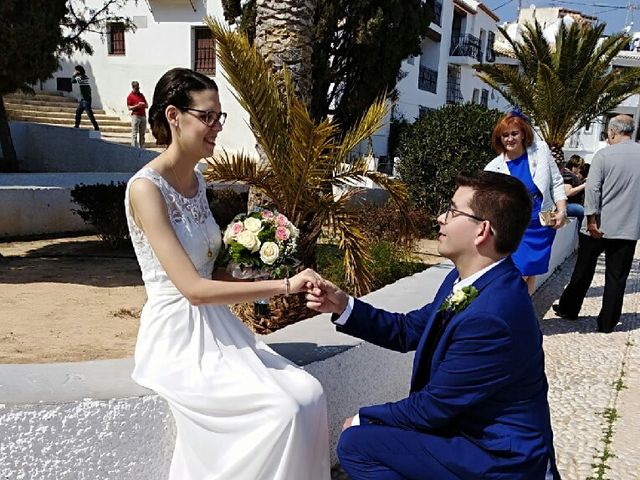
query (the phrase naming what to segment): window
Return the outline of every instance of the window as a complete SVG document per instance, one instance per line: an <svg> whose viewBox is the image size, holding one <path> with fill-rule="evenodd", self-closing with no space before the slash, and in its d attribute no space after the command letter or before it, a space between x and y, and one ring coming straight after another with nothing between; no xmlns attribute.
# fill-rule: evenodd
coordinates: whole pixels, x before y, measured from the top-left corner
<svg viewBox="0 0 640 480"><path fill-rule="evenodd" d="M479 89L474 88L473 90L472 99L472 103L476 104L479 103L480 96L480 92Z"/></svg>
<svg viewBox="0 0 640 480"><path fill-rule="evenodd" d="M108 34L108 55L125 55L125 27L123 23L119 22L113 22L107 24Z"/></svg>
<svg viewBox="0 0 640 480"><path fill-rule="evenodd" d="M487 62L494 62L495 60L494 44L495 42L495 33L490 31L488 34L486 51L486 55L485 58Z"/></svg>
<svg viewBox="0 0 640 480"><path fill-rule="evenodd" d="M207 27L196 27L194 30L194 70L200 73L213 76L216 72L215 43L212 37L211 30Z"/></svg>
<svg viewBox="0 0 640 480"><path fill-rule="evenodd" d="M481 99L480 104L486 108L487 106L488 108L488 103L489 91L486 89L482 89Z"/></svg>

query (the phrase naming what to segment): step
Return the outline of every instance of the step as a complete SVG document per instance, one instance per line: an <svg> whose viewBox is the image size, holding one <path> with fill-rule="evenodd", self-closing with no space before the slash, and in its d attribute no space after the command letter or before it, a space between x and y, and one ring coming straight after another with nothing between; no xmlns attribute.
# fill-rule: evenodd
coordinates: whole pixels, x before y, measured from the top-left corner
<svg viewBox="0 0 640 480"><path fill-rule="evenodd" d="M75 117L75 110L61 111L60 110L54 111L45 111L12 107L5 109L10 114L20 115L33 117L48 118L69 119L73 120ZM115 121L123 123L128 123L127 121L123 121L117 116L100 113L94 110L94 115L98 120L109 121Z"/></svg>
<svg viewBox="0 0 640 480"><path fill-rule="evenodd" d="M57 118L46 116L39 116L25 115L21 113L12 113L9 117L13 120L18 120L39 123L44 123L56 125L73 126L75 122L75 117L65 118ZM100 118L96 118L96 120L100 126L109 126L117 128L123 128L123 131L130 131L130 124L117 120L101 120ZM86 117L86 114L82 115Z"/></svg>
<svg viewBox="0 0 640 480"><path fill-rule="evenodd" d="M123 127L117 126L102 125L98 122L101 133L109 132L118 133L126 133L130 132L130 126ZM84 114L79 128L93 129L92 125ZM47 122L31 122L46 125L69 128L73 128L73 124L59 124Z"/></svg>
<svg viewBox="0 0 640 480"><path fill-rule="evenodd" d="M36 91L35 94L31 94L18 92L11 93L6 95L5 98L28 99L46 100L57 101L59 102L68 100L73 98L64 95L63 92L44 92Z"/></svg>
<svg viewBox="0 0 640 480"><path fill-rule="evenodd" d="M17 99L9 99L8 102L13 105L26 105L42 107L56 107L59 109L76 108L78 101L71 99L65 102L59 102L47 101L28 99Z"/></svg>
<svg viewBox="0 0 640 480"><path fill-rule="evenodd" d="M45 112L66 112L75 113L77 106L77 102L75 103L63 106L50 106L50 104L40 105L23 104L14 102L5 102L5 108L9 109L20 110L38 111ZM98 114L105 115L105 111L101 109L97 109L93 108L94 114Z"/></svg>

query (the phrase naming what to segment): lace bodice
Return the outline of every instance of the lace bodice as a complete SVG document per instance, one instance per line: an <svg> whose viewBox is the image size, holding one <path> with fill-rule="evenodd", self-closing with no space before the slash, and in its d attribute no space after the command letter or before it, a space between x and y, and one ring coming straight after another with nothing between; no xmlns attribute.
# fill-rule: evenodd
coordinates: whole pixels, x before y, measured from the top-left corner
<svg viewBox="0 0 640 480"><path fill-rule="evenodd" d="M181 244L201 276L210 278L216 258L221 247L221 232L210 211L206 197L206 185L203 175L196 169L195 174L198 180L198 191L193 197L189 198L183 196L179 193L155 170L145 167L136 173L128 182L125 197L125 208L129 232L142 273L142 277L147 287L173 285L155 254L144 233L135 223L131 214L129 202L129 190L132 183L140 178L145 178L151 181L158 187L165 201L170 221ZM212 256L207 256L210 249Z"/></svg>

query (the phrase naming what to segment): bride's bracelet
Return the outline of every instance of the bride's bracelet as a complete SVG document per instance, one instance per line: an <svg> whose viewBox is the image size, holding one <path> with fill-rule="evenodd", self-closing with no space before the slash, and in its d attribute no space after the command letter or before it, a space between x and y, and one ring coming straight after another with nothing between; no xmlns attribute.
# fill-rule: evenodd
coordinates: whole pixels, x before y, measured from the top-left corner
<svg viewBox="0 0 640 480"><path fill-rule="evenodd" d="M289 296L290 294L290 284L288 276L283 279L285 287L285 296Z"/></svg>

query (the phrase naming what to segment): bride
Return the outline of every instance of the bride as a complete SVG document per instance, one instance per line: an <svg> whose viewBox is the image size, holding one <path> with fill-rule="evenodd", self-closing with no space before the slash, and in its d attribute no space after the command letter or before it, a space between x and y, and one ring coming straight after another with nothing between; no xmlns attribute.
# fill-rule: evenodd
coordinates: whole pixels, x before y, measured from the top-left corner
<svg viewBox="0 0 640 480"><path fill-rule="evenodd" d="M170 470L171 480L327 480L330 476L326 406L322 388L317 380L276 353L259 340L231 313L226 305L282 294L302 292L317 284L319 276L308 269L287 280L267 280L256 282L236 282L217 276L211 280L215 260L221 246L221 233L207 205L204 176L194 168L200 159L211 155L226 116L222 111L217 86L212 79L188 69L176 68L164 74L156 86L149 115L152 132L159 143L169 147L134 175L128 183L125 203L129 229L148 297L142 312L132 377L139 384L155 391L169 403L177 428L177 437Z"/></svg>

